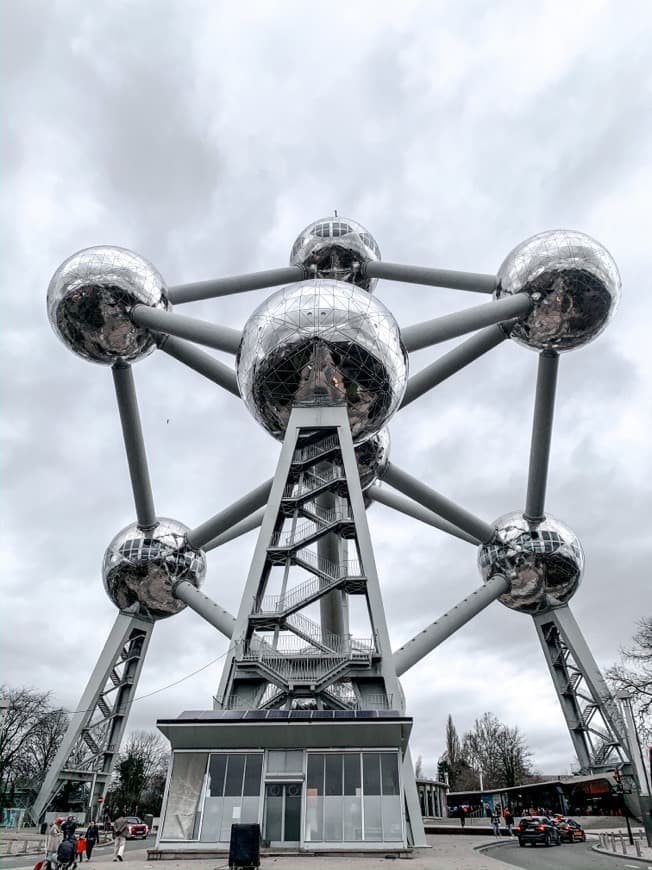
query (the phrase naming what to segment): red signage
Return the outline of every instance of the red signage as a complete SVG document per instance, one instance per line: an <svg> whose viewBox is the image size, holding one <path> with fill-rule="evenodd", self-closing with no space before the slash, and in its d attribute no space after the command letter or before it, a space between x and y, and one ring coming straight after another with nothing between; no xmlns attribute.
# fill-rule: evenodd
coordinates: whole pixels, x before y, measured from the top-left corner
<svg viewBox="0 0 652 870"><path fill-rule="evenodd" d="M100 804L103 802L104 798L100 795L97 799L97 803Z"/></svg>

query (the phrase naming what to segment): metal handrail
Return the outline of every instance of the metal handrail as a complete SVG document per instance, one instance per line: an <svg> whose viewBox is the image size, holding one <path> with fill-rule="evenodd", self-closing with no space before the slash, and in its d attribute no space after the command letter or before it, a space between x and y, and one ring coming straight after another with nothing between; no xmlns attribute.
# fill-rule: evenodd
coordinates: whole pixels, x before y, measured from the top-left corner
<svg viewBox="0 0 652 870"><path fill-rule="evenodd" d="M308 461L313 458L317 458L324 453L329 451L339 446L339 440L337 435L331 435L316 443L295 451L293 459L303 463Z"/></svg>
<svg viewBox="0 0 652 870"><path fill-rule="evenodd" d="M310 493L336 481L345 480L345 476L344 469L338 466L332 466L327 472L323 472L319 474L313 471L307 472L300 482L287 485L284 490L284 497L289 498L296 498Z"/></svg>

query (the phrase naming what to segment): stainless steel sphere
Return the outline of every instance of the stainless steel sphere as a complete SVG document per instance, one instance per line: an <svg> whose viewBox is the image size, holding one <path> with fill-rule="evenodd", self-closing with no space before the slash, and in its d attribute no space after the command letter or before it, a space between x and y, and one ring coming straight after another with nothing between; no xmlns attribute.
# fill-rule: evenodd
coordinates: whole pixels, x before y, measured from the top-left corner
<svg viewBox="0 0 652 870"><path fill-rule="evenodd" d="M317 278L335 279L354 284L372 293L378 279L365 277L360 268L362 264L372 260L380 260L381 256L379 248L374 238L361 224L348 219L337 217L319 219L307 226L299 235L293 245L290 258L290 265L301 266Z"/></svg>
<svg viewBox="0 0 652 870"><path fill-rule="evenodd" d="M181 611L187 605L173 596L174 583L181 579L187 580L197 587L202 584L206 571L206 560L204 552L190 546L186 537L189 528L178 522L167 518L158 518L158 524L153 530L142 531L136 524L129 525L116 535L106 550L103 565L103 580L106 591L113 603L121 610L134 610L141 615L154 619L165 618Z"/></svg>
<svg viewBox="0 0 652 870"><path fill-rule="evenodd" d="M515 512L500 517L494 524L497 530L495 540L479 548L478 563L485 582L497 574L504 574L511 584L510 591L499 597L500 601L511 609L532 614L549 610L567 603L575 593L581 580L584 564L584 554L578 538L569 528L549 515L540 522L532 523L525 519L521 513Z"/></svg>
<svg viewBox="0 0 652 870"><path fill-rule="evenodd" d="M615 312L620 295L621 282L617 266L608 251L588 235L571 230L552 230L533 236L516 247L507 257L499 269L495 299L523 292L529 293L535 305L529 315L515 324L510 336L527 347L539 350L567 351L588 343L603 331Z"/></svg>
<svg viewBox="0 0 652 870"><path fill-rule="evenodd" d="M276 438L283 438L293 404L346 405L354 441L358 443L379 431L397 409L404 394L407 380L407 354L401 342L399 328L390 312L374 297L353 285L342 282L316 279L295 284L278 291L257 308L246 323L237 357L237 375L241 395L254 417Z"/></svg>
<svg viewBox="0 0 652 870"><path fill-rule="evenodd" d="M55 332L65 345L81 357L94 362L111 365L119 361L130 363L148 355L156 347L152 331L131 322L130 311L137 304L163 309L169 308L166 285L157 270L147 261L134 252L119 247L99 246L81 250L66 260L56 271L49 285L47 296L48 317Z"/></svg>
<svg viewBox="0 0 652 870"><path fill-rule="evenodd" d="M383 474L387 467L389 461L390 447L390 436L387 428L383 428L377 433L356 447L355 454L360 478L360 482L363 492L370 488Z"/></svg>

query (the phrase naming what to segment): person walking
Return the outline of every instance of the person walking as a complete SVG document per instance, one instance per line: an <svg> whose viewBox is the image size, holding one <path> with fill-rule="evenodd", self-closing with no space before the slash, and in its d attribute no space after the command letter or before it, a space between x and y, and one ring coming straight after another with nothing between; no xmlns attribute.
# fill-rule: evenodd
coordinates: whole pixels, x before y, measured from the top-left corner
<svg viewBox="0 0 652 870"><path fill-rule="evenodd" d="M499 812L495 811L494 812L491 817L491 822L493 829L494 834L496 837L500 837L500 824L501 818Z"/></svg>
<svg viewBox="0 0 652 870"><path fill-rule="evenodd" d="M47 833L46 846L46 854L44 864L44 870L54 870L57 863L57 850L63 838L63 834L60 826L63 822L63 818L55 818Z"/></svg>
<svg viewBox="0 0 652 870"><path fill-rule="evenodd" d="M86 845L85 849L86 853L87 861L90 861L92 852L94 847L99 841L99 829L94 819L92 820L85 834Z"/></svg>
<svg viewBox="0 0 652 870"><path fill-rule="evenodd" d="M512 837L514 836L513 830L514 824L514 817L512 813L510 808L506 808L504 819L508 830L509 836Z"/></svg>
<svg viewBox="0 0 652 870"><path fill-rule="evenodd" d="M81 863L86 850L86 841L85 836L83 833L78 836L77 841L77 850L76 848L77 862Z"/></svg>
<svg viewBox="0 0 652 870"><path fill-rule="evenodd" d="M460 820L461 827L463 828L465 827L466 815L466 811L464 807L465 806L460 806L458 812L458 813Z"/></svg>
<svg viewBox="0 0 652 870"><path fill-rule="evenodd" d="M61 827L63 834L63 839L71 839L74 835L76 828L76 823L72 815L69 815L66 820Z"/></svg>
<svg viewBox="0 0 652 870"><path fill-rule="evenodd" d="M122 862L126 843L126 834L128 827L128 820L122 815L113 823L114 831L114 853L113 862L118 861Z"/></svg>

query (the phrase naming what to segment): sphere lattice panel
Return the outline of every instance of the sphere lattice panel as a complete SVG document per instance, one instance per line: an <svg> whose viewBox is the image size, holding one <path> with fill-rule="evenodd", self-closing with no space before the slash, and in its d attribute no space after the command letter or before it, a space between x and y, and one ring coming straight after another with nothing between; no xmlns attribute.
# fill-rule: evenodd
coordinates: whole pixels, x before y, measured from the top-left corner
<svg viewBox="0 0 652 870"><path fill-rule="evenodd" d="M549 610L567 603L575 593L581 580L584 564L584 553L577 537L567 526L549 515L541 521L533 523L525 519L521 513L515 512L500 517L494 524L497 530L495 540L479 548L478 563L484 582L497 574L503 574L511 583L510 591L499 597L500 601L511 609L531 614Z"/></svg>
<svg viewBox="0 0 652 870"><path fill-rule="evenodd" d="M351 284L317 279L284 287L259 306L246 323L237 357L237 374L241 395L254 417L276 438L283 438L293 404L346 404L354 442L359 443L379 431L398 408L405 392L408 371L407 354L401 342L399 328L391 313L374 297Z"/></svg>
<svg viewBox="0 0 652 870"><path fill-rule="evenodd" d="M155 339L150 331L133 323L130 317L131 308L140 303L154 308L168 309L167 289L161 276L151 264L134 252L119 247L99 246L81 250L66 260L56 271L49 285L47 296L48 316L54 331L67 347L83 358L98 363L111 365L119 361L130 363L147 356L155 347Z"/></svg>
<svg viewBox="0 0 652 870"><path fill-rule="evenodd" d="M360 478L360 482L363 492L370 488L377 480L381 478L388 465L390 452L390 437L388 428L384 428L356 447L355 452Z"/></svg>
<svg viewBox="0 0 652 870"><path fill-rule="evenodd" d="M495 297L500 298L521 292L529 293L535 305L528 316L516 323L510 336L527 347L539 350L567 351L588 343L600 334L613 316L619 300L621 283L617 267L609 252L591 237L580 232L567 230L552 230L533 236L516 247L505 259L498 272L498 281Z"/></svg>
<svg viewBox="0 0 652 870"><path fill-rule="evenodd" d="M206 571L206 561L205 554L189 545L186 537L188 528L175 520L159 517L157 526L150 530L142 530L135 524L129 525L116 535L105 552L103 567L103 580L106 591L113 603L121 610L135 609L139 614L155 620L173 615L187 606L173 595L174 584L180 580L187 580L197 587L202 584Z"/></svg>
<svg viewBox="0 0 652 870"><path fill-rule="evenodd" d="M300 266L312 272L316 278L334 279L352 283L371 293L378 282L376 278L369 278L362 274L361 265L372 260L381 260L380 250L375 240L365 227L355 221L338 217L331 217L318 220L310 224L299 234L291 249L290 264Z"/></svg>

